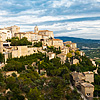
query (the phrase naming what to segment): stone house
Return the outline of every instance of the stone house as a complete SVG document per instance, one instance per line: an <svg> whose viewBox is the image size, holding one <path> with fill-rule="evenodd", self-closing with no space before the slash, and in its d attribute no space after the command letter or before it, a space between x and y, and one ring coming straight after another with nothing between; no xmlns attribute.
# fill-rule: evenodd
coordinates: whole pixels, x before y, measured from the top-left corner
<svg viewBox="0 0 100 100"><path fill-rule="evenodd" d="M90 71L86 72L83 72L83 73L85 77L85 81L87 81L91 83L94 82L94 73Z"/></svg>
<svg viewBox="0 0 100 100"><path fill-rule="evenodd" d="M6 33L6 40L7 38L10 39L15 36L14 35L14 34L20 32L20 27L19 27L15 25L14 26L8 27L0 28L0 32Z"/></svg>
<svg viewBox="0 0 100 100"><path fill-rule="evenodd" d="M3 53L3 43L1 35L0 38L0 53Z"/></svg>
<svg viewBox="0 0 100 100"><path fill-rule="evenodd" d="M38 47L24 46L13 46L11 47L5 48L5 52L3 52L5 58L5 62L6 62L8 58L16 58L16 57L20 58L22 56L31 55L29 54L39 53L37 52L42 50L42 47Z"/></svg>
<svg viewBox="0 0 100 100"><path fill-rule="evenodd" d="M61 48L61 52L66 54L69 53L69 48L65 46L62 46Z"/></svg>
<svg viewBox="0 0 100 100"><path fill-rule="evenodd" d="M65 63L67 55L65 53L61 53L56 56L59 57L61 60L62 65L64 63Z"/></svg>
<svg viewBox="0 0 100 100"><path fill-rule="evenodd" d="M73 85L80 88L80 83L83 83L85 80L85 75L84 77L83 73L78 72L74 71L76 72L71 72L71 79L72 85Z"/></svg>
<svg viewBox="0 0 100 100"><path fill-rule="evenodd" d="M2 40L5 41L7 40L5 39L11 39L12 35L10 30L5 29L1 29L0 32L1 37L2 35Z"/></svg>
<svg viewBox="0 0 100 100"><path fill-rule="evenodd" d="M72 64L79 64L79 60L77 59L73 59L72 62Z"/></svg>
<svg viewBox="0 0 100 100"><path fill-rule="evenodd" d="M80 91L81 89L81 91L85 97L86 96L87 98L92 97L93 97L94 87L91 83L91 82L94 82L94 76L93 74L92 76L93 72L84 72L82 73L78 72L74 71L76 72L71 72L71 76L70 74L71 79L70 77L72 85L76 86ZM87 80L88 82L86 82ZM88 83L89 81L90 83Z"/></svg>
<svg viewBox="0 0 100 100"><path fill-rule="evenodd" d="M47 77L47 73L45 69L41 69L39 73L39 70L37 69L34 70L41 75L43 77Z"/></svg>
<svg viewBox="0 0 100 100"><path fill-rule="evenodd" d="M39 30L37 25L36 27L35 25L34 32L34 33L38 33L36 34L41 35L45 38L46 38L45 35L49 37L47 38L54 38L54 36L53 31L45 30Z"/></svg>
<svg viewBox="0 0 100 100"><path fill-rule="evenodd" d="M49 53L45 53L47 54L45 55L49 57L49 61L50 60L56 57L56 54L52 52L47 52Z"/></svg>
<svg viewBox="0 0 100 100"><path fill-rule="evenodd" d="M63 41L59 39L49 39L47 42L48 47L49 46L53 46L57 48L64 46L63 45Z"/></svg>
<svg viewBox="0 0 100 100"><path fill-rule="evenodd" d="M42 50L42 47L35 47L21 46L12 46L13 50L12 51L12 58L17 57L19 57L29 55L34 53L38 53L38 51Z"/></svg>
<svg viewBox="0 0 100 100"><path fill-rule="evenodd" d="M8 78L8 76L12 76L13 72L14 73L18 76L16 77L19 77L19 73L18 75L17 71L7 71L9 72L4 72L3 75L6 75Z"/></svg>
<svg viewBox="0 0 100 100"><path fill-rule="evenodd" d="M59 39L52 39L52 46L53 46L58 48L63 46L63 41Z"/></svg>
<svg viewBox="0 0 100 100"><path fill-rule="evenodd" d="M8 38L9 39L15 36L14 35L14 34L20 32L20 27L19 27L15 25L14 26L8 27L0 28L0 33L3 32L1 33L6 33L6 40Z"/></svg>
<svg viewBox="0 0 100 100"><path fill-rule="evenodd" d="M42 49L47 49L47 45L42 45Z"/></svg>
<svg viewBox="0 0 100 100"><path fill-rule="evenodd" d="M32 66L36 66L36 62L34 62L30 65Z"/></svg>
<svg viewBox="0 0 100 100"><path fill-rule="evenodd" d="M77 82L81 82L81 83L86 81L92 83L90 82L94 82L94 73L90 71L84 72L82 73L74 71L75 72L71 72L71 78L73 82L71 83L74 83L75 86L77 86ZM78 78L79 81L77 81Z"/></svg>
<svg viewBox="0 0 100 100"><path fill-rule="evenodd" d="M82 57L83 56L86 54L82 51L79 51L79 53Z"/></svg>
<svg viewBox="0 0 100 100"><path fill-rule="evenodd" d="M81 91L85 97L86 96L87 98L92 97L93 97L94 87L92 84L85 82L83 83L81 83Z"/></svg>
<svg viewBox="0 0 100 100"><path fill-rule="evenodd" d="M6 27L6 29L10 30L12 35L13 38L15 34L16 33L20 32L20 27L19 27L15 25L14 26L8 27Z"/></svg>
<svg viewBox="0 0 100 100"><path fill-rule="evenodd" d="M64 41L64 46L69 45L71 49L76 49L77 48L77 44L75 43L70 42L72 41L66 41L65 43Z"/></svg>
<svg viewBox="0 0 100 100"><path fill-rule="evenodd" d="M39 30L38 33L40 35L44 35L42 36L46 35L50 38L54 38L54 36L53 31L45 30Z"/></svg>
<svg viewBox="0 0 100 100"><path fill-rule="evenodd" d="M19 37L17 38L22 39L24 37L25 37L29 40L27 41L31 41L31 42L35 40L38 40L38 34L31 31L27 32L23 32L15 33L15 37Z"/></svg>
<svg viewBox="0 0 100 100"><path fill-rule="evenodd" d="M93 65L96 66L96 62L92 59L90 59Z"/></svg>

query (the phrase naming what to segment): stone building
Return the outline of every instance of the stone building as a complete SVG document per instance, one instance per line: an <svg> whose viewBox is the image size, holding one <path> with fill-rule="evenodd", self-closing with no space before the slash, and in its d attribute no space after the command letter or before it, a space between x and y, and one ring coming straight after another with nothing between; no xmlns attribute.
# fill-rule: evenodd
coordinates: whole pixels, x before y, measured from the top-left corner
<svg viewBox="0 0 100 100"><path fill-rule="evenodd" d="M94 87L92 84L85 82L83 83L81 83L81 91L84 95L85 96L88 98L91 97L93 97Z"/></svg>
<svg viewBox="0 0 100 100"><path fill-rule="evenodd" d="M12 49L13 47L12 52L12 58L16 57L20 58L19 57L28 55L36 53L38 53L38 51L42 50L42 47L35 47L21 46L13 46Z"/></svg>
<svg viewBox="0 0 100 100"><path fill-rule="evenodd" d="M34 29L34 33L38 33L39 31L38 26L35 26Z"/></svg>
<svg viewBox="0 0 100 100"><path fill-rule="evenodd" d="M84 95L85 96L88 98L89 97L93 97L94 87L91 83L92 82L94 82L94 73L92 72L87 71L89 72L84 72L82 73L78 72L74 71L76 72L71 72L71 77L70 75L71 79L70 77L72 85L76 86L80 91L81 89L81 91Z"/></svg>
<svg viewBox="0 0 100 100"><path fill-rule="evenodd" d="M83 73L77 72L76 71L71 73L72 80L74 81L74 84L76 84L76 82L78 82L77 79L79 79L79 82L86 81L91 83L91 82L94 82L94 73L90 71L84 72ZM78 78L76 79L76 78Z"/></svg>
<svg viewBox="0 0 100 100"><path fill-rule="evenodd" d="M14 26L8 27L0 28L0 33L6 33L6 38L5 41L7 38L10 39L15 36L14 35L14 34L20 32L20 27L19 27L15 25Z"/></svg>
<svg viewBox="0 0 100 100"><path fill-rule="evenodd" d="M63 64L67 61L66 60L67 55L63 53L61 53L56 56L59 57L61 60L62 65Z"/></svg>
<svg viewBox="0 0 100 100"><path fill-rule="evenodd" d="M65 46L62 46L61 48L61 52L66 54L69 53L69 48Z"/></svg>
<svg viewBox="0 0 100 100"><path fill-rule="evenodd" d="M42 45L42 49L45 50L43 49L47 49L47 45Z"/></svg>
<svg viewBox="0 0 100 100"><path fill-rule="evenodd" d="M7 71L9 72L5 72L3 73L4 77L6 74L7 78L8 76L12 76L12 75L14 72L17 76L18 78L20 74L19 75L17 71Z"/></svg>
<svg viewBox="0 0 100 100"><path fill-rule="evenodd" d="M35 40L38 40L38 34L35 33L31 31L27 32L23 32L15 33L15 37L19 37L17 38L22 39L24 37L25 37L29 40L27 41L31 41L31 42Z"/></svg>
<svg viewBox="0 0 100 100"><path fill-rule="evenodd" d="M47 54L45 55L49 57L49 61L50 60L56 57L56 54L52 52L47 52L49 53L45 53Z"/></svg>
<svg viewBox="0 0 100 100"><path fill-rule="evenodd" d="M53 46L57 48L64 46L63 45L63 40L57 39L49 39L47 42L48 47L49 46Z"/></svg>
<svg viewBox="0 0 100 100"><path fill-rule="evenodd" d="M53 45L55 47L59 47L63 46L63 40L57 39L52 39Z"/></svg>
<svg viewBox="0 0 100 100"><path fill-rule="evenodd" d="M45 41L49 39L50 38L54 38L54 36L53 31L43 30L38 30L38 29L37 25L34 29L34 33L33 31L25 32L19 32L15 33L14 37L15 35L15 37L19 37L19 39L23 39L21 38L26 37L29 41L33 42L37 40L38 41Z"/></svg>
<svg viewBox="0 0 100 100"><path fill-rule="evenodd" d="M1 35L0 38L0 53L3 53L3 43Z"/></svg>
<svg viewBox="0 0 100 100"><path fill-rule="evenodd" d="M76 49L77 48L77 44L75 43L70 42L72 41L66 41L65 43L64 41L64 46L69 45L71 49Z"/></svg>
<svg viewBox="0 0 100 100"><path fill-rule="evenodd" d="M2 41L6 41L7 37L7 33L1 32L0 31L0 35L2 39Z"/></svg>
<svg viewBox="0 0 100 100"><path fill-rule="evenodd" d="M92 82L94 82L94 73L90 71L86 72L83 72L83 73L85 77L85 81L87 81L91 83Z"/></svg>
<svg viewBox="0 0 100 100"><path fill-rule="evenodd" d="M29 54L39 53L37 52L42 50L42 47L38 47L26 46L11 46L13 47L8 47L4 48L5 51L3 53L5 58L5 62L6 62L8 58L16 58L16 57L20 58L22 56L31 55Z"/></svg>
<svg viewBox="0 0 100 100"><path fill-rule="evenodd" d="M80 88L80 83L83 83L85 80L85 75L84 77L83 73L78 72L74 71L76 72L71 72L71 79L72 85L73 85Z"/></svg>
<svg viewBox="0 0 100 100"><path fill-rule="evenodd" d="M39 30L38 34L41 35L46 35L50 38L54 38L54 36L53 31L45 30Z"/></svg>
<svg viewBox="0 0 100 100"><path fill-rule="evenodd" d="M14 37L14 34L20 32L20 27L19 27L15 25L14 26L8 27L5 28L11 31L12 37Z"/></svg>
<svg viewBox="0 0 100 100"><path fill-rule="evenodd" d="M2 36L2 40L5 41L7 40L5 39L11 39L12 36L11 31L4 28L0 29L0 35Z"/></svg>
<svg viewBox="0 0 100 100"><path fill-rule="evenodd" d="M72 64L79 64L79 60L77 59L73 59L72 62Z"/></svg>
<svg viewBox="0 0 100 100"><path fill-rule="evenodd" d="M53 31L45 30L39 30L37 25L36 27L35 25L34 32L35 33L37 33L39 35L45 36L45 35L49 37L47 38L54 38L54 36Z"/></svg>
<svg viewBox="0 0 100 100"><path fill-rule="evenodd" d="M81 56L85 56L85 53L83 51L79 51L79 53Z"/></svg>

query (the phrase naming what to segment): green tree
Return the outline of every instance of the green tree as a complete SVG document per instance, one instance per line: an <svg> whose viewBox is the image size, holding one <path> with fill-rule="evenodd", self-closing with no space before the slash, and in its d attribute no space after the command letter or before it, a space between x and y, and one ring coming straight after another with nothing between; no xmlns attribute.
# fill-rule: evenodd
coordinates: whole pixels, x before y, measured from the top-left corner
<svg viewBox="0 0 100 100"><path fill-rule="evenodd" d="M100 68L99 66L97 71L100 76Z"/></svg>
<svg viewBox="0 0 100 100"><path fill-rule="evenodd" d="M72 57L72 55L69 51L69 53L67 53L67 57L70 58Z"/></svg>
<svg viewBox="0 0 100 100"><path fill-rule="evenodd" d="M44 96L40 94L42 93L35 87L34 89L30 89L29 93L27 95L28 100L44 100L43 97Z"/></svg>
<svg viewBox="0 0 100 100"><path fill-rule="evenodd" d="M18 38L12 38L11 41L11 46L23 46L28 45L32 45L32 42L29 42L26 37L23 37L23 38L19 40Z"/></svg>
<svg viewBox="0 0 100 100"><path fill-rule="evenodd" d="M68 45L67 43L66 47L70 47L69 43Z"/></svg>
<svg viewBox="0 0 100 100"><path fill-rule="evenodd" d="M1 52L0 54L0 62L3 62L4 58L4 56Z"/></svg>
<svg viewBox="0 0 100 100"><path fill-rule="evenodd" d="M79 57L80 53L78 50L75 52L75 55L78 55Z"/></svg>
<svg viewBox="0 0 100 100"><path fill-rule="evenodd" d="M39 43L35 42L33 47L42 47L42 42L37 42Z"/></svg>

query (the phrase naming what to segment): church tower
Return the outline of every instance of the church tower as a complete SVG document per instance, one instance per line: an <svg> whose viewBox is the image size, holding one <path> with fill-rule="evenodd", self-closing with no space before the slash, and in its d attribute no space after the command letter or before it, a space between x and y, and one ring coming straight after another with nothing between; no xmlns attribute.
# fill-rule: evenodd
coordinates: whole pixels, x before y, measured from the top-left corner
<svg viewBox="0 0 100 100"><path fill-rule="evenodd" d="M0 38L0 53L3 53L3 43L1 35Z"/></svg>
<svg viewBox="0 0 100 100"><path fill-rule="evenodd" d="M35 26L34 31L34 33L38 33L38 28L39 27Z"/></svg>

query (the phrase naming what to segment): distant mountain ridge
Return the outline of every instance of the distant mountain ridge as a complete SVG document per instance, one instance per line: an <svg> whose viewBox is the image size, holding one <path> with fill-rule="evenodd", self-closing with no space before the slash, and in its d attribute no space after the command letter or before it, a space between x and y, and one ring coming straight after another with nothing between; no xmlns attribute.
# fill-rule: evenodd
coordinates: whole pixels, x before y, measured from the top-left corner
<svg viewBox="0 0 100 100"><path fill-rule="evenodd" d="M64 36L60 37L55 37L57 40L57 38L63 40L64 42L67 41L71 41L77 43L78 47L78 48L82 49L82 45L83 46L91 48L96 48L100 47L100 40L96 40L88 39L79 38L71 37Z"/></svg>
<svg viewBox="0 0 100 100"><path fill-rule="evenodd" d="M54 38L58 39L56 38L61 39L65 42L66 41L79 42L83 42L81 43L86 42L88 42L86 41L91 42L97 43L100 42L100 40L87 39L80 38L72 37L63 36L61 37L56 37Z"/></svg>

